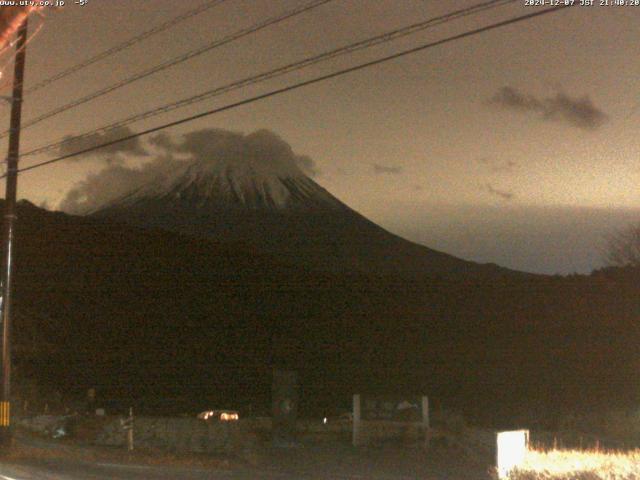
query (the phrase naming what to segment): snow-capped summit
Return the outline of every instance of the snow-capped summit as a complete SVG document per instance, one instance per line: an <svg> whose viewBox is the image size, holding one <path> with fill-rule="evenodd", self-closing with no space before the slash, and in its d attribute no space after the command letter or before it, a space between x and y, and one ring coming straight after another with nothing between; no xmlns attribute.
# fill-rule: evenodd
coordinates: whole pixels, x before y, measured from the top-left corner
<svg viewBox="0 0 640 480"><path fill-rule="evenodd" d="M321 207L328 208L340 208L341 203L325 190L307 176L295 165L288 169L276 164L267 164L249 160L244 160L232 163L228 162L206 162L195 160L190 162L176 175L165 179L165 185L151 184L139 190L128 202L153 196L157 198L164 197L168 200L190 203L196 208L261 210L283 211L292 210L302 210Z"/></svg>
<svg viewBox="0 0 640 480"><path fill-rule="evenodd" d="M154 172L145 183L101 206L97 210L101 211L124 207L130 208L140 203L146 203L152 200L182 204L194 209L221 210L239 210L297 212L318 209L340 210L346 207L328 192L306 175L299 164L305 157L296 156L287 144L270 132L262 130L243 137L228 131L213 136L213 145L207 145L205 151L200 151L190 159L158 164ZM179 153L194 153L185 148L175 150Z"/></svg>

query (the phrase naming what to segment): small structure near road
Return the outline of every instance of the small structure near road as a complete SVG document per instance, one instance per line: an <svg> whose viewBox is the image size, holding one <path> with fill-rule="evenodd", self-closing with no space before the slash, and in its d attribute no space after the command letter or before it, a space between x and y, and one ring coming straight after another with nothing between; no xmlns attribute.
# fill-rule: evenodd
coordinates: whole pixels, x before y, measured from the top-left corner
<svg viewBox="0 0 640 480"><path fill-rule="evenodd" d="M389 395L381 396L355 394L353 398L353 445L358 446L375 441L391 438L400 438L404 440L416 440L424 437L425 445L429 439L430 430L429 417L429 407L428 396L413 396Z"/></svg>

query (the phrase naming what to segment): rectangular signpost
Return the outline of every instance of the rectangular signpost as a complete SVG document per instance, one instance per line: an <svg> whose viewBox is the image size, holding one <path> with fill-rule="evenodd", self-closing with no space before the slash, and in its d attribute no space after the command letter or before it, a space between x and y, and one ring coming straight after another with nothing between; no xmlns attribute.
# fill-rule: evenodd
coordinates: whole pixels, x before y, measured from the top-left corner
<svg viewBox="0 0 640 480"><path fill-rule="evenodd" d="M366 395L354 394L353 399L353 433L352 442L354 446L362 445L367 439L367 430L374 426L378 429L393 431L403 427L412 426L424 432L425 441L428 445L429 433L429 408L428 397L411 395L406 396L396 395Z"/></svg>
<svg viewBox="0 0 640 480"><path fill-rule="evenodd" d="M499 479L507 479L510 471L522 464L527 452L529 443L529 430L518 430L512 431L497 432L496 436L496 465Z"/></svg>

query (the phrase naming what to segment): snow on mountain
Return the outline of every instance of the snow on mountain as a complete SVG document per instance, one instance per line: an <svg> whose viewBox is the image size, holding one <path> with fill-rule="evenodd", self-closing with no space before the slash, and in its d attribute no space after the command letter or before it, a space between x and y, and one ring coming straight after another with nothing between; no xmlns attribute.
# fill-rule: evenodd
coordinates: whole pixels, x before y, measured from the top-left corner
<svg viewBox="0 0 640 480"><path fill-rule="evenodd" d="M223 161L214 162L197 160L189 161L177 168L173 175L161 177L114 201L108 207L133 205L141 201L152 199L191 204L195 208L263 210L280 211L316 208L321 205L330 209L341 208L342 204L325 190L307 176L295 164L284 168L276 163L267 164L250 159L232 163Z"/></svg>

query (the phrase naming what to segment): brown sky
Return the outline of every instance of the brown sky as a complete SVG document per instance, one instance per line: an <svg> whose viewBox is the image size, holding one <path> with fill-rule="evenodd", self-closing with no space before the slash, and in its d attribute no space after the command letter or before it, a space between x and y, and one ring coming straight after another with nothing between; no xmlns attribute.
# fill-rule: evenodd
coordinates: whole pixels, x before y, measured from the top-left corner
<svg viewBox="0 0 640 480"><path fill-rule="evenodd" d="M445 251L481 261L493 261L517 268L548 272L589 271L597 262L594 248L606 230L639 217L627 213L640 205L637 122L640 117L640 7L603 7L597 6L571 9L452 43L173 129L172 136L209 126L247 132L268 127L289 142L297 153L311 156L320 172L316 180L350 206L392 230ZM326 5L88 103L24 131L23 151L96 127L251 74L478 2L466 0L335 0ZM204 2L188 0L90 0L86 6L69 5L57 11L46 10L43 27L30 43L27 58L27 86L36 82ZM191 49L303 2L290 0L228 0L220 6L27 97L23 117L27 120ZM526 6L524 0L471 18L459 20L404 39L131 126L137 131L304 78L540 8ZM105 166L105 158L89 157L26 173L20 177L20 196L55 207L76 182ZM583 216L582 245L563 245L542 268L536 259L559 244L516 240L529 236L567 238ZM547 212L548 220L517 223L540 209ZM548 212L606 212L592 215L575 214L569 222ZM514 246L506 256L500 242ZM23 166L47 157L24 159ZM8 126L7 107L0 114ZM31 32L41 22L33 18ZM3 72L10 78L11 64ZM11 60L5 52L2 65Z"/></svg>

